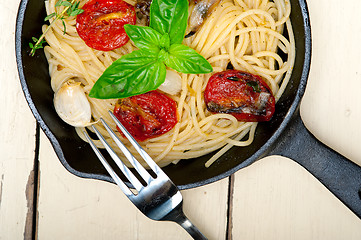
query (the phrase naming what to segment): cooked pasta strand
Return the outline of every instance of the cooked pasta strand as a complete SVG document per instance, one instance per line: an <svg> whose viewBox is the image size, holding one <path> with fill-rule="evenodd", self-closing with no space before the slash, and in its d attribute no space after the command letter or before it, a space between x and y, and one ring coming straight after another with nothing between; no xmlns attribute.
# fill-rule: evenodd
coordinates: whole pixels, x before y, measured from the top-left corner
<svg viewBox="0 0 361 240"><path fill-rule="evenodd" d="M295 45L292 27L289 17L291 10L290 0L223 0L194 36L184 39L183 43L193 48L209 60L215 71L224 71L230 62L235 69L246 71L263 76L278 101L290 79L295 59ZM257 123L246 123L237 121L231 114L211 114L206 108L204 101L203 92L211 74L201 75L194 75L182 74L182 91L176 96L170 96L177 102L179 122L172 130L163 135L140 143L155 161L161 166L165 166L171 163L175 163L182 159L195 158L219 150L207 163L207 168L233 146L246 146L252 143L256 129ZM114 61L137 48L130 42L118 49L106 53L89 48L77 35L75 25L76 21L75 17L67 17L65 21L67 33L63 35L63 25L59 23L55 24L46 36L49 46L45 47L45 51L49 64L52 88L55 92L64 82L70 79L81 82L84 87L84 92L88 94L93 85L105 69ZM103 100L88 98L91 104L94 121L102 117L117 131L115 126L108 114L108 110L113 110L116 100ZM49 14L55 11L56 0L49 0L46 7ZM138 156L136 152L124 138L126 145L134 155ZM100 123L97 127L105 137L107 133ZM125 0L134 6L137 1L131 0ZM80 7L84 5L86 1L80 0ZM85 139L82 133L77 129L79 136Z"/></svg>

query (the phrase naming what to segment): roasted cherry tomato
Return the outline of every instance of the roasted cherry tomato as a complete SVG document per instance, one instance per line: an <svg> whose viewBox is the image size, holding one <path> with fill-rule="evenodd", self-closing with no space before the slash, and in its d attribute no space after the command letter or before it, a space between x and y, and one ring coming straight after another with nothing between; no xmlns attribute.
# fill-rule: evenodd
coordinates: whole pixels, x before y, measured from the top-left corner
<svg viewBox="0 0 361 240"><path fill-rule="evenodd" d="M275 110L275 99L270 89L263 79L259 76L236 70L229 70L213 74L207 84L204 94L205 102L208 110L213 113L226 113L231 114L237 118L237 120L251 122L266 121L270 120Z"/></svg>
<svg viewBox="0 0 361 240"><path fill-rule="evenodd" d="M175 101L169 97L157 91L151 91L144 94L134 96L122 99L119 100L114 109L114 114L134 138L139 141L143 141L147 139L156 137L170 131L178 121L177 112L177 105Z"/></svg>
<svg viewBox="0 0 361 240"><path fill-rule="evenodd" d="M76 28L79 35L85 42L90 47L97 50L108 51L121 47L129 41L129 38L124 29L125 24L136 24L136 14L133 6L121 0L90 0L81 8L85 11L78 15L76 21Z"/></svg>

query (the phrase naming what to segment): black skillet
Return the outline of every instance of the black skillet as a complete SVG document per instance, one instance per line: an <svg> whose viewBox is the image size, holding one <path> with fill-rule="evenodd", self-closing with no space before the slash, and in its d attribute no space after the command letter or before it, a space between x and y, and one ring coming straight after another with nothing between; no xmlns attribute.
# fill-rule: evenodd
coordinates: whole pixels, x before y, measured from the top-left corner
<svg viewBox="0 0 361 240"><path fill-rule="evenodd" d="M291 80L284 94L276 106L276 113L270 122L259 124L254 142L250 146L242 148L233 147L210 167L205 169L204 164L211 154L196 159L184 160L176 165L167 166L163 169L180 189L186 189L201 186L227 177L239 170L268 155L281 155L289 157L303 166L317 178L361 219L361 168L324 145L314 138L305 128L299 115L299 103L304 93L310 66L311 52L311 36L310 23L307 6L305 0L291 0L292 8L291 18L293 25L295 36L297 54ZM44 0L22 0L19 8L16 31L16 55L20 79L25 96L32 111L40 126L52 143L53 147L61 162L68 171L80 177L103 180L113 182L89 146L78 137L73 128L60 120L53 107L53 94L50 84L47 61L42 51L37 51L36 57L29 57L29 44L33 36L40 36L41 30L45 15Z"/></svg>

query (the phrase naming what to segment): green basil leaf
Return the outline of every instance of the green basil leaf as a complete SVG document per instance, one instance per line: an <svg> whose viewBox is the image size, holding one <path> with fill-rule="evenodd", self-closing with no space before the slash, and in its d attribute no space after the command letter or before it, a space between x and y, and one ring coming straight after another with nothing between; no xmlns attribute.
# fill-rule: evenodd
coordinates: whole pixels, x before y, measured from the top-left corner
<svg viewBox="0 0 361 240"><path fill-rule="evenodd" d="M187 46L180 44L175 44L170 46L168 53L168 59L164 61L167 66L179 72L190 74L196 74L209 73L213 71L213 69L209 62L202 56L193 49Z"/></svg>
<svg viewBox="0 0 361 240"><path fill-rule="evenodd" d="M168 34L165 34L161 37L160 42L160 46L161 48L167 50L167 52L170 46L170 39Z"/></svg>
<svg viewBox="0 0 361 240"><path fill-rule="evenodd" d="M153 0L150 9L150 21L149 26L157 31L162 34L169 34L170 40L170 44L182 43L184 38L187 25L188 17L188 0Z"/></svg>
<svg viewBox="0 0 361 240"><path fill-rule="evenodd" d="M90 97L102 99L123 98L141 94L156 89L164 82L166 73L166 68L163 62L158 60L157 56L151 55L147 52L142 50L136 50L129 54L123 56L117 60L109 67L105 71L94 85L89 94Z"/></svg>
<svg viewBox="0 0 361 240"><path fill-rule="evenodd" d="M161 40L162 36L160 33L153 29L149 27L126 24L124 27L125 30L130 39L131 39L138 48L146 50L154 51L158 50L159 52L159 47L161 44Z"/></svg>
<svg viewBox="0 0 361 240"><path fill-rule="evenodd" d="M161 49L158 54L158 60L164 62L169 58L169 54L166 50L162 49Z"/></svg>

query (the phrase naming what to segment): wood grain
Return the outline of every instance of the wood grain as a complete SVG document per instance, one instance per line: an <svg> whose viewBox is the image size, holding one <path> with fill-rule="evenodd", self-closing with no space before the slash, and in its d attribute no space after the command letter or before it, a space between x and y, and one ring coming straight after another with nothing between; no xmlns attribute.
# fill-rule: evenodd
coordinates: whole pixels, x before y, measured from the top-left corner
<svg viewBox="0 0 361 240"><path fill-rule="evenodd" d="M0 239L30 239L33 221L29 220L29 214L39 211L37 239L145 239L149 240L170 239L190 239L183 229L172 223L165 222L159 223L146 218L126 199L121 191L113 184L92 180L81 179L70 174L60 163L46 137L42 133L40 145L40 181L38 209L32 209L33 171L36 125L23 96L17 75L14 52L14 36L16 13L20 0L0 0L0 21L4 32L11 34L1 34L0 51L4 57L0 57L0 100L2 104L0 121ZM226 233L228 208L231 207L231 221L229 239L254 239L258 240L287 239L361 239L361 221L305 170L290 160L276 156L261 160L234 175L234 179L231 206L228 206L228 179L206 186L191 190L183 191L186 213L210 239L225 239ZM357 104L361 100L357 90L361 87L359 44L361 37L361 25L358 12L361 6L361 2L357 0L344 1L308 0L311 16L311 22L313 37L313 60L309 83L302 106L302 116L308 128L321 140L354 161L360 164L361 150L358 146L361 139L361 132L358 120L361 116L361 110Z"/></svg>
<svg viewBox="0 0 361 240"><path fill-rule="evenodd" d="M361 221L303 168L289 160L277 157L273 157L269 159L264 159L247 169L240 171L235 175L232 222L233 228L232 234L234 239L361 239ZM342 1L308 0L310 14L313 44L312 53L312 64L306 93L301 106L301 114L306 126L318 139L355 162L361 165L361 149L359 145L361 138L361 130L360 126L361 110L358 103L361 102L361 95L357 92L361 89L360 58L361 23L358 12L361 6L361 2L356 0Z"/></svg>
<svg viewBox="0 0 361 240"><path fill-rule="evenodd" d="M361 138L361 129L360 125L361 113L361 97L360 93L361 85L361 56L360 52L361 32L361 24L359 13L361 6L361 1L356 0L340 1L332 1L332 4L326 0L308 1L310 11L313 42L312 64L306 93L301 106L302 117L308 129L319 139L324 143L334 149L361 166L361 150L360 146Z"/></svg>
<svg viewBox="0 0 361 240"><path fill-rule="evenodd" d="M186 232L179 226L174 223L153 221L144 216L125 196L116 185L99 181L82 179L72 175L60 164L47 138L42 133L40 145L40 171L39 216L38 239L122 239L142 239L146 240L155 239L168 239L173 240L190 239ZM185 214L211 239L225 239L226 230L228 179L200 188L183 191Z"/></svg>
<svg viewBox="0 0 361 240"><path fill-rule="evenodd" d="M278 156L273 156L262 159L249 167L241 170L235 174L234 192L233 196L232 233L232 239L246 239L277 240L281 239L304 240L318 240L322 239L333 240L340 239L356 240L361 239L361 220L348 209L317 180L304 169L296 163L290 159Z"/></svg>
<svg viewBox="0 0 361 240"><path fill-rule="evenodd" d="M1 104L0 125L0 239L31 239L32 234L33 198L33 190L34 188L33 175L36 123L27 105L21 89L16 66L14 41L16 16L19 0L2 0L0 3L0 20L2 33L0 43L0 100Z"/></svg>

